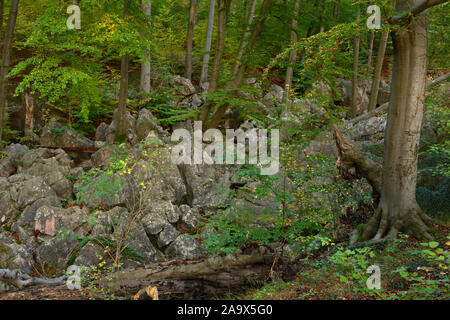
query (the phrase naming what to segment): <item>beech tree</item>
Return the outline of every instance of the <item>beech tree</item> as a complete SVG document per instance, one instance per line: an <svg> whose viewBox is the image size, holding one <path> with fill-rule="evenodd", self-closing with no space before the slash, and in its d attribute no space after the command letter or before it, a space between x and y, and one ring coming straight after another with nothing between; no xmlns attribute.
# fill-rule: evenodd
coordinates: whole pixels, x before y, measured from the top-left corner
<svg viewBox="0 0 450 320"><path fill-rule="evenodd" d="M360 151L338 138L340 149L346 159L351 159L356 162L380 194L380 200L375 213L367 223L361 235L364 240L372 240L376 241L386 238L394 238L400 231L420 239L431 239L426 222L430 221L429 217L423 212L417 203L416 198L417 170L420 136L424 111L424 105L426 85L428 38L427 17L423 12L433 6L446 2L448 0L398 0L396 6L396 16L390 18L389 22L400 26L391 33L394 49L393 75L385 138L384 160L382 169L371 160L364 157ZM380 170L382 179L380 184ZM356 241L357 237L352 240Z"/></svg>
<svg viewBox="0 0 450 320"><path fill-rule="evenodd" d="M185 69L185 77L192 81L192 62L193 42L194 28L196 24L197 8L198 4L198 0L191 0L190 3L187 38L186 42L186 46Z"/></svg>
<svg viewBox="0 0 450 320"><path fill-rule="evenodd" d="M4 117L6 110L7 86L7 76L9 71L11 51L14 31L18 12L19 0L12 0L11 5L7 27L4 39L2 54L2 59L0 73L0 141L2 140L3 122Z"/></svg>
<svg viewBox="0 0 450 320"><path fill-rule="evenodd" d="M142 92L149 93L151 90L151 53L150 49L146 49L144 53L144 60L141 65L141 69L140 88ZM141 3L142 10L148 19L148 26L150 29L151 9L151 0L143 0Z"/></svg>
<svg viewBox="0 0 450 320"><path fill-rule="evenodd" d="M203 57L202 68L200 78L200 85L202 92L207 91L208 85L208 75L209 63L211 47L214 22L215 4L215 0L210 0L209 5L208 21L207 28L205 44Z"/></svg>
<svg viewBox="0 0 450 320"><path fill-rule="evenodd" d="M127 128L126 127L126 109L128 93L128 80L129 74L128 76L129 64L129 54L124 54L121 58L121 68L120 85L119 98L118 115L118 119L116 135L116 140L125 138ZM123 18L125 19L128 13L129 0L124 0Z"/></svg>

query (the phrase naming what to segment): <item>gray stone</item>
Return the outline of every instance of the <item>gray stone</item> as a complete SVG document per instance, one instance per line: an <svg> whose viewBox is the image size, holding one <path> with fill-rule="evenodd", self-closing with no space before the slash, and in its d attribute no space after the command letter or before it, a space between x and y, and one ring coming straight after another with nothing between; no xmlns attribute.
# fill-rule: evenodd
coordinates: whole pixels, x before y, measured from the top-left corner
<svg viewBox="0 0 450 320"><path fill-rule="evenodd" d="M106 134L108 127L109 126L105 123L103 122L97 127L96 131L95 140L98 141L105 142L106 140Z"/></svg>
<svg viewBox="0 0 450 320"><path fill-rule="evenodd" d="M168 246L165 252L168 257L173 258L179 258L190 259L198 257L202 255L202 249L200 244L191 237L180 236Z"/></svg>
<svg viewBox="0 0 450 320"><path fill-rule="evenodd" d="M61 204L60 200L56 197L45 197L47 198L38 199L32 204L26 207L22 213L18 221L17 220L17 225L23 228L30 230L34 230L35 224L35 218L37 210L42 207L46 206L51 207L55 207L59 208Z"/></svg>
<svg viewBox="0 0 450 320"><path fill-rule="evenodd" d="M198 212L197 208L192 208L186 205L180 205L181 217L182 226L188 229L192 229L198 226L201 221L201 217Z"/></svg>
<svg viewBox="0 0 450 320"><path fill-rule="evenodd" d="M45 241L42 245L37 248L36 255L36 259L37 263L41 265L44 270L48 270L60 274L66 271L67 265L73 251L78 244L78 240L71 237L61 238L56 237Z"/></svg>
<svg viewBox="0 0 450 320"><path fill-rule="evenodd" d="M19 270L26 274L31 274L32 269L33 265L33 258L31 252L27 249L25 245L17 244L14 239L10 238L6 238L4 234L0 233L0 269L8 269Z"/></svg>
<svg viewBox="0 0 450 320"><path fill-rule="evenodd" d="M4 159L0 159L0 177L8 177L14 173L15 171L15 169L12 163L9 158L2 158Z"/></svg>
<svg viewBox="0 0 450 320"><path fill-rule="evenodd" d="M18 208L24 208L30 205L37 200L48 197L56 197L55 191L40 177L34 177L24 182L23 185L19 191L18 194L17 204Z"/></svg>
<svg viewBox="0 0 450 320"><path fill-rule="evenodd" d="M158 236L158 238L157 242L159 247L164 247L168 245L176 239L179 235L179 231L175 229L172 225L167 225L164 229Z"/></svg>
<svg viewBox="0 0 450 320"><path fill-rule="evenodd" d="M54 147L93 147L93 142L89 139L85 137L71 128L60 124L56 122L50 122L42 129L42 133L40 137L40 141L41 145L49 146Z"/></svg>

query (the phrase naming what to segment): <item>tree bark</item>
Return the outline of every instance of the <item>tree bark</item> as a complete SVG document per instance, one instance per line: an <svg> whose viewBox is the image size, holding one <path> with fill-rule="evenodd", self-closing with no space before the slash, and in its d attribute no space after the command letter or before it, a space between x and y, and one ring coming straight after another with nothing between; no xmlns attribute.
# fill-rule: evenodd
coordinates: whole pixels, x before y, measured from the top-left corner
<svg viewBox="0 0 450 320"><path fill-rule="evenodd" d="M0 48L2 47L3 29L3 25L4 7L4 0L0 0Z"/></svg>
<svg viewBox="0 0 450 320"><path fill-rule="evenodd" d="M375 214L368 222L362 234L364 240L372 239L393 238L400 232L408 234L418 239L432 239L431 235L427 231L427 227L424 222L430 220L421 210L416 201L417 166L421 126L423 118L426 83L428 36L427 30L428 22L426 15L412 19L410 24L392 33L394 49L393 76L391 87L391 96L386 129L383 172L382 177L383 181L380 202ZM421 0L403 0L397 2L396 11L400 13L417 5Z"/></svg>
<svg viewBox="0 0 450 320"><path fill-rule="evenodd" d="M13 270L4 269L0 269L0 281L8 283L20 289L34 285L59 285L64 284L67 279L67 276L62 276L58 278L52 279L35 278L27 276L20 275L20 274Z"/></svg>
<svg viewBox="0 0 450 320"><path fill-rule="evenodd" d="M359 62L360 40L360 36L359 32L358 32L354 40L354 50L353 69L352 86L351 103L352 109L352 113L353 117L357 117L359 112L358 107L358 101L357 96L358 82ZM356 18L359 19L360 17L360 9L359 6L357 10L357 14Z"/></svg>
<svg viewBox="0 0 450 320"><path fill-rule="evenodd" d="M111 290L120 295L126 295L133 294L145 287L157 287L160 297L167 299L190 299L208 295L214 296L221 295L234 290L260 282L262 283L267 277L274 260L274 255L241 255L237 256L232 255L223 257L210 258L204 261L191 263L183 261L184 265L177 265L177 261L173 261L175 265L168 265L165 263L158 265L152 265L142 269L121 273L114 281L114 285Z"/></svg>
<svg viewBox="0 0 450 320"><path fill-rule="evenodd" d="M2 53L2 59L0 71L0 144L2 140L3 121L6 110L7 86L7 75L9 71L10 63L10 58L14 31L18 12L19 0L12 0L11 5L7 27L5 35L3 48Z"/></svg>
<svg viewBox="0 0 450 320"><path fill-rule="evenodd" d="M364 86L364 88L362 96L365 97L366 94L369 86L368 79L369 77L372 64L372 59L374 42L375 32L372 30L370 34L370 43L369 47L368 60L367 64L365 77L364 81L366 82ZM365 113L368 110L364 110Z"/></svg>
<svg viewBox="0 0 450 320"><path fill-rule="evenodd" d="M151 50L147 49L144 53L144 60L141 65L140 86L141 91L146 93L150 93L151 89ZM151 11L151 0L143 0L141 3L141 7L148 20L147 23L150 29Z"/></svg>
<svg viewBox="0 0 450 320"><path fill-rule="evenodd" d="M231 5L231 0L219 0L218 5L218 12L217 35L215 53L212 72L208 90L209 93L213 93L217 90L218 86L219 78L221 67L225 44L226 30L228 15ZM200 119L203 123L203 127L206 128L210 111L211 105L208 101L204 106L200 115Z"/></svg>
<svg viewBox="0 0 450 320"><path fill-rule="evenodd" d="M286 71L284 100L285 106L284 114L286 115L290 114L291 105L290 96L290 91L292 87L292 83L294 67L295 62L297 59L297 50L291 50L289 55L288 66ZM294 15L292 19L291 26L291 46L297 42L298 38L297 32L298 24L299 7L300 7L301 0L294 0Z"/></svg>
<svg viewBox="0 0 450 320"><path fill-rule="evenodd" d="M33 135L34 123L34 101L33 97L28 90L24 92L25 98L25 117L24 136L27 137L32 137Z"/></svg>
<svg viewBox="0 0 450 320"><path fill-rule="evenodd" d="M376 106L380 81L382 68L386 49L389 35L388 31L384 31L381 36L377 56L372 84L369 102L368 109L371 112Z"/></svg>
<svg viewBox="0 0 450 320"><path fill-rule="evenodd" d="M207 92L209 87L208 80L208 74L210 55L212 39L214 20L215 4L215 0L210 0L209 12L208 17L208 22L206 36L204 52L203 57L202 69L200 79L200 87L202 92Z"/></svg>
<svg viewBox="0 0 450 320"><path fill-rule="evenodd" d="M198 0L190 0L189 18L188 23L188 28L186 44L185 74L185 78L192 80L192 62L193 42L194 28L196 24L197 8L198 4Z"/></svg>
<svg viewBox="0 0 450 320"><path fill-rule="evenodd" d="M127 130L126 125L127 125L126 116L126 109L128 93L128 76L129 62L129 58L128 54L124 54L121 59L121 72L120 87L119 98L118 117L118 121L115 139L118 140L126 139L126 134ZM127 16L128 10L128 6L129 0L124 0L124 10L123 14L124 18Z"/></svg>
<svg viewBox="0 0 450 320"><path fill-rule="evenodd" d="M244 32L242 36L236 57L236 61L233 67L232 72L232 76L236 76L238 72L241 61L244 51L245 47L247 46L248 40L250 33L251 26L253 22L254 17L256 8L256 6L258 2L257 0L253 0L252 3L251 7L249 9L248 16L246 16L247 20L247 21Z"/></svg>

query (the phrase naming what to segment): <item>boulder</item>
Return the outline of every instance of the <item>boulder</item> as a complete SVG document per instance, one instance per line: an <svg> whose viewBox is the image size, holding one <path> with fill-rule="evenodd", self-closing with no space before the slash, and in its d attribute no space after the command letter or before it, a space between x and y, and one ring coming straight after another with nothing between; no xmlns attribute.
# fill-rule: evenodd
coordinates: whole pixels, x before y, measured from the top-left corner
<svg viewBox="0 0 450 320"><path fill-rule="evenodd" d="M171 225L167 225L164 229L158 236L157 243L160 248L166 247L168 245L174 241L179 235L180 234L178 230L176 229Z"/></svg>
<svg viewBox="0 0 450 320"><path fill-rule="evenodd" d="M55 237L46 241L41 245L37 248L36 255L36 263L44 270L48 273L53 273L57 275L64 273L68 267L68 263L72 256L72 254L79 241L72 237L58 238L60 237Z"/></svg>
<svg viewBox="0 0 450 320"><path fill-rule="evenodd" d="M103 122L97 127L96 132L95 139L96 141L100 141L105 142L106 140L106 136L107 130L109 126L105 123Z"/></svg>
<svg viewBox="0 0 450 320"><path fill-rule="evenodd" d="M4 159L0 159L0 177L8 177L14 173L15 171L15 169L10 159L8 158L2 158Z"/></svg>
<svg viewBox="0 0 450 320"><path fill-rule="evenodd" d="M49 122L42 130L40 138L40 144L45 146L58 147L84 147L89 148L94 146L93 142L89 139L85 137L71 128L60 124L56 122Z"/></svg>
<svg viewBox="0 0 450 320"><path fill-rule="evenodd" d="M31 253L25 245L19 244L12 238L7 238L4 234L0 233L0 269L6 269L19 270L26 274L31 274L33 266L33 258Z"/></svg>
<svg viewBox="0 0 450 320"><path fill-rule="evenodd" d="M201 246L197 241L191 237L187 237L181 235L172 242L167 248L165 252L167 256L171 258L192 259L200 256L203 254Z"/></svg>

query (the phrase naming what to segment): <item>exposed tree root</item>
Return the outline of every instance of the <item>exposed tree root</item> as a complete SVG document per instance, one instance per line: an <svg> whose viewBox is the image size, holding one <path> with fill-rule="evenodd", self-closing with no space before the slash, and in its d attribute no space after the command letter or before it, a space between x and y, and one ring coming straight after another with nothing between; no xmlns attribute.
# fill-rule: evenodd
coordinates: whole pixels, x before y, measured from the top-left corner
<svg viewBox="0 0 450 320"><path fill-rule="evenodd" d="M381 200L376 211L365 226L361 234L356 231L351 238L351 244L355 244L358 240L369 241L376 241L384 239L394 239L400 231L419 239L432 239L432 237L427 231L428 228L425 223L431 223L432 219L425 214L416 203L409 204L410 208L392 208ZM360 174L367 179L374 191L374 197L377 201L382 189L382 165L364 156L357 143L352 141L346 134L339 131L336 125L334 127L336 142L339 152L337 164L341 171L344 175L350 168L355 167Z"/></svg>

